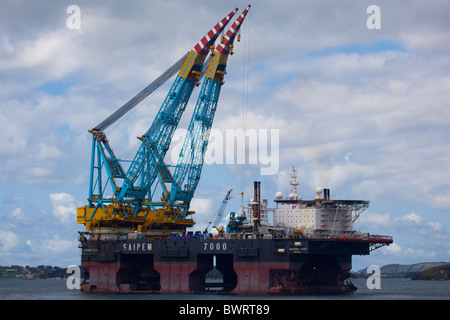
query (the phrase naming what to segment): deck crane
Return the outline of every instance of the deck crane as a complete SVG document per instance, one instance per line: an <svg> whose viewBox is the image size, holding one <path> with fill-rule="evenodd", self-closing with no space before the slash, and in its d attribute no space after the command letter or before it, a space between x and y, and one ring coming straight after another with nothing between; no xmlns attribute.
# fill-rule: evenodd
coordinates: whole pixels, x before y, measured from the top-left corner
<svg viewBox="0 0 450 320"><path fill-rule="evenodd" d="M226 73L226 66L229 55L233 53L233 43L248 12L251 6L250 4L237 19L226 33L221 43L217 45L216 50L212 52L212 57L209 64L187 132L179 158L178 163L174 171L169 202L173 205L177 205L183 208L183 216L185 217L188 212L189 206L199 181L204 161L205 152L208 144L209 136L217 106L221 88L224 83L223 79Z"/></svg>
<svg viewBox="0 0 450 320"><path fill-rule="evenodd" d="M149 130L141 138L142 142L126 173L122 166L125 161L116 157L102 128L102 124L90 131L93 136L90 182L89 204L77 209L77 222L84 224L88 230L106 230L133 229L140 231L164 230L162 231L182 230L195 224L192 219L187 219L177 213L177 208L169 205L164 197L160 202L152 202L150 190L157 176L168 175L168 171L163 162L174 132L185 109L194 87L199 85L205 60L215 41L236 12L237 8L223 19L206 34L186 56L177 76ZM104 198L104 192L109 183L112 189L113 196ZM103 169L107 174L108 178L105 183L102 178Z"/></svg>
<svg viewBox="0 0 450 320"><path fill-rule="evenodd" d="M223 215L224 212L228 202L231 197L231 193L233 189L230 189L226 194L219 208L214 217L214 220L210 221L206 229L207 233L210 229L212 224L213 229L214 228L216 228L222 219Z"/></svg>

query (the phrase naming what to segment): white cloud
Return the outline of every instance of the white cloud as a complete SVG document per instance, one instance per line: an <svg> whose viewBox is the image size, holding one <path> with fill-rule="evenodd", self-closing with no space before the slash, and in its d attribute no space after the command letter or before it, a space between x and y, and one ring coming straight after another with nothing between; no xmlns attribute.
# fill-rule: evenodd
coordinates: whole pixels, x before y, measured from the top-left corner
<svg viewBox="0 0 450 320"><path fill-rule="evenodd" d="M24 220L25 218L25 216L22 208L20 207L16 208L11 212L11 214L15 219L20 220Z"/></svg>
<svg viewBox="0 0 450 320"><path fill-rule="evenodd" d="M362 228L376 228L374 229L382 228L390 232L400 232L403 234L428 235L431 237L435 236L439 236L442 234L435 234L436 231L443 232L445 233L445 229L441 223L437 221L425 221L419 214L412 212L399 217L393 217L387 212L381 214L370 212L365 212L356 220L361 224Z"/></svg>
<svg viewBox="0 0 450 320"><path fill-rule="evenodd" d="M388 213L380 214L368 212L362 214L357 223L360 224L361 229L377 235L381 229L381 234L387 234L393 236L394 243L379 250L383 256L389 256L391 263L414 263L422 261L430 261L436 259L443 261L447 259L446 253L449 247L450 239L444 226L439 221L426 221L423 216L413 212L397 217L393 217Z"/></svg>
<svg viewBox="0 0 450 320"><path fill-rule="evenodd" d="M441 223L437 222L427 222L431 227L434 231L438 232L442 232L444 229Z"/></svg>
<svg viewBox="0 0 450 320"><path fill-rule="evenodd" d="M56 234L53 239L48 239L44 240L42 246L42 250L50 254L62 254L70 251L74 248L76 247L77 240L71 240L61 239L59 235L57 234Z"/></svg>
<svg viewBox="0 0 450 320"><path fill-rule="evenodd" d="M388 213L380 214L375 213L365 212L358 218L358 222L361 222L364 226L369 227L380 227L384 228L390 226L392 222L392 218L391 217Z"/></svg>
<svg viewBox="0 0 450 320"><path fill-rule="evenodd" d="M316 176L333 175L334 179L327 182L339 185L353 185L352 190L374 197L390 197L394 194L404 200L419 201L435 207L443 208L448 202L447 191L450 186L442 176L447 174L449 154L445 150L448 129L442 122L447 109L443 100L437 97L445 96L450 99L445 72L437 70L432 77L426 69L434 69L440 64L443 69L446 62L427 62L419 55L402 52L379 52L367 54L361 53L338 54L322 57L308 58L306 62L297 64L298 76L280 89L269 106L278 105L284 106L285 112L276 115L278 122L281 117L289 125L294 115L296 126L281 126L281 149L288 149L292 157L301 157L303 166L314 164L313 170L323 171ZM421 71L414 69L413 65L420 66Z"/></svg>
<svg viewBox="0 0 450 320"><path fill-rule="evenodd" d="M402 246L396 243L394 243L386 247L382 250L383 255L392 255L394 260L408 259L409 263L413 262L426 261L430 261L426 259L433 259L438 255L434 250L429 248L427 250L414 247Z"/></svg>
<svg viewBox="0 0 450 320"><path fill-rule="evenodd" d="M6 252L10 251L15 248L18 244L19 238L16 234L11 231L8 231L0 230L0 251L2 252Z"/></svg>
<svg viewBox="0 0 450 320"><path fill-rule="evenodd" d="M25 244L32 249L33 247L33 242L31 240L27 240L26 239Z"/></svg>
<svg viewBox="0 0 450 320"><path fill-rule="evenodd" d="M196 212L196 216L202 215L203 216L212 216L213 214L212 209L213 211L213 205L214 203L212 199L198 198L193 198L190 209Z"/></svg>
<svg viewBox="0 0 450 320"><path fill-rule="evenodd" d="M76 211L76 207L75 200L74 196L66 193L53 193L49 195L51 204L53 208L53 213L56 218L63 223L75 223Z"/></svg>
<svg viewBox="0 0 450 320"><path fill-rule="evenodd" d="M403 248L398 244L394 242L383 250L386 254L392 254L396 255L400 254L400 253L405 251L404 248ZM406 251L413 251L409 248Z"/></svg>
<svg viewBox="0 0 450 320"><path fill-rule="evenodd" d="M422 218L418 215L416 213L412 212L412 213L405 215L400 218L401 221L410 222L414 222L418 224L420 224L422 222Z"/></svg>
<svg viewBox="0 0 450 320"><path fill-rule="evenodd" d="M68 30L60 29L54 32L47 33L36 39L19 41L4 37L2 41L6 44L7 52L0 61L0 72L3 71L22 69L29 71L37 71L40 76L39 80L35 78L31 80L40 82L53 80L61 78L74 71L79 65L80 60L76 56L73 38L70 34Z"/></svg>

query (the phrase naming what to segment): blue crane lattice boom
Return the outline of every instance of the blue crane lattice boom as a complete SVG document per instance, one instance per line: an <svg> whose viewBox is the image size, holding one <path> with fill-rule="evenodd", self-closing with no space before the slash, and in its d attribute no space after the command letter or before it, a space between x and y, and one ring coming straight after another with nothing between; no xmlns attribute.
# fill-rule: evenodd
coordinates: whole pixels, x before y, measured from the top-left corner
<svg viewBox="0 0 450 320"><path fill-rule="evenodd" d="M237 10L236 8L212 28L195 46L185 57L170 68L167 73L156 80L164 78L153 83L106 120L90 131L93 135L93 145L91 165L90 206L93 202L102 203L116 201L134 205L134 214L136 215L143 202L150 199L146 198L158 172L160 166L169 147L170 141L181 117L195 85L198 85L203 72L203 64L211 47ZM116 157L103 131L105 121L109 124L116 119L115 114L126 112L145 97L149 90L159 85L162 80L167 80L175 68L179 71L177 76L159 111L150 128L142 138L142 142L126 173L122 166L122 161ZM103 195L108 181L111 185L114 198L104 199ZM108 178L103 185L101 172L102 168L106 171ZM117 180L123 179L122 186Z"/></svg>
<svg viewBox="0 0 450 320"><path fill-rule="evenodd" d="M228 55L232 53L234 39L250 7L250 5L234 23L227 32L222 43L214 49L215 42L238 9L232 11L218 23L183 57L152 83L101 123L88 132L93 135L88 205L77 209L77 222L84 224L88 230L98 230L98 232L119 232L131 229L148 232L180 232L196 223L187 217L189 206L200 177L208 139L203 138L208 135L211 128L225 72ZM177 72L178 73L167 95L149 129L140 139L142 141L137 152L131 161L117 158L103 130L119 119L159 87ZM193 91L204 75L205 77L189 128L180 160L175 168L174 177L164 163L164 159L175 131ZM163 190L162 200L153 201L151 191L157 177ZM112 195L105 196L107 187L111 187ZM124 169L123 164L128 162L128 170ZM165 183L172 183L170 191ZM187 187L181 188L183 182ZM212 57L208 57L210 50Z"/></svg>
<svg viewBox="0 0 450 320"><path fill-rule="evenodd" d="M193 197L199 181L204 161L205 154L209 139L209 135L213 122L224 77L226 73L226 65L229 54L233 54L233 46L234 40L239 31L243 21L251 6L249 5L232 25L225 35L222 43L218 45L210 61L192 117L190 122L177 165L174 172L170 196L170 203L173 205L179 204L184 209L184 216L187 214L190 203Z"/></svg>

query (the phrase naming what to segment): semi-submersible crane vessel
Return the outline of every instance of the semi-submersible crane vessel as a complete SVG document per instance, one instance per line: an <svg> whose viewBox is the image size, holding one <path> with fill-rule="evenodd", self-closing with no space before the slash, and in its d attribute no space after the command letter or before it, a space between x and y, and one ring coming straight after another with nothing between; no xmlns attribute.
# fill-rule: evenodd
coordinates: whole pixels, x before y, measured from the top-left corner
<svg viewBox="0 0 450 320"><path fill-rule="evenodd" d="M81 264L85 279L81 287L83 292L137 292L184 293L217 291L240 294L339 292L354 291L355 287L348 283L352 255L367 255L371 250L393 242L390 237L356 233L352 228L354 221L369 203L365 201L331 200L327 189L318 193L315 200L303 200L297 196L295 189L288 198L277 194L273 211L273 225L267 218L267 199L260 200L260 182L254 182L254 198L249 206L231 214L227 228L213 237L210 233L186 231L195 224L189 207L200 178L207 144L225 75L228 59L233 53L235 39L240 40L239 30L251 6L249 5L225 33L224 29L239 9L232 11L216 25L183 57L158 78L104 121L89 131L92 135L92 150L88 204L77 209L77 222L86 226L86 232L80 232ZM150 128L140 139L141 143L133 159L125 160L116 157L104 130L137 105L176 73L175 79ZM171 140L194 89L203 81L177 164L173 169L164 162ZM219 283L210 283L205 279L214 266L224 277ZM161 190L161 199L154 199L155 189ZM216 40L220 37L220 43L214 47ZM105 192L111 188L111 195Z"/></svg>

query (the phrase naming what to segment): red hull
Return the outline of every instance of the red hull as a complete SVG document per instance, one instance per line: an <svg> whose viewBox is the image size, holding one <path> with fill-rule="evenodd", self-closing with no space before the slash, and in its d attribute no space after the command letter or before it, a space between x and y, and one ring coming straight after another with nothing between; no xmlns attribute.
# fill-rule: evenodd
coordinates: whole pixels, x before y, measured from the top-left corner
<svg viewBox="0 0 450 320"><path fill-rule="evenodd" d="M234 262L230 259L222 259L217 255L217 268L223 275L223 281L210 285L206 280L207 273L213 268L212 259L202 259L196 262L188 261L182 261L178 259L156 262L143 268L142 261L137 261L133 264L128 261L99 262L82 265L83 270L89 275L89 282L82 285L82 291L89 292L129 293L135 292L181 294L192 293L200 293L216 291L234 294L293 294L316 293L337 293L352 292L357 289L344 285L344 280L348 278L351 267L351 262L329 264L331 258L327 257L326 262L315 261L314 266L310 263L288 262L261 262L257 261L245 262Z"/></svg>

